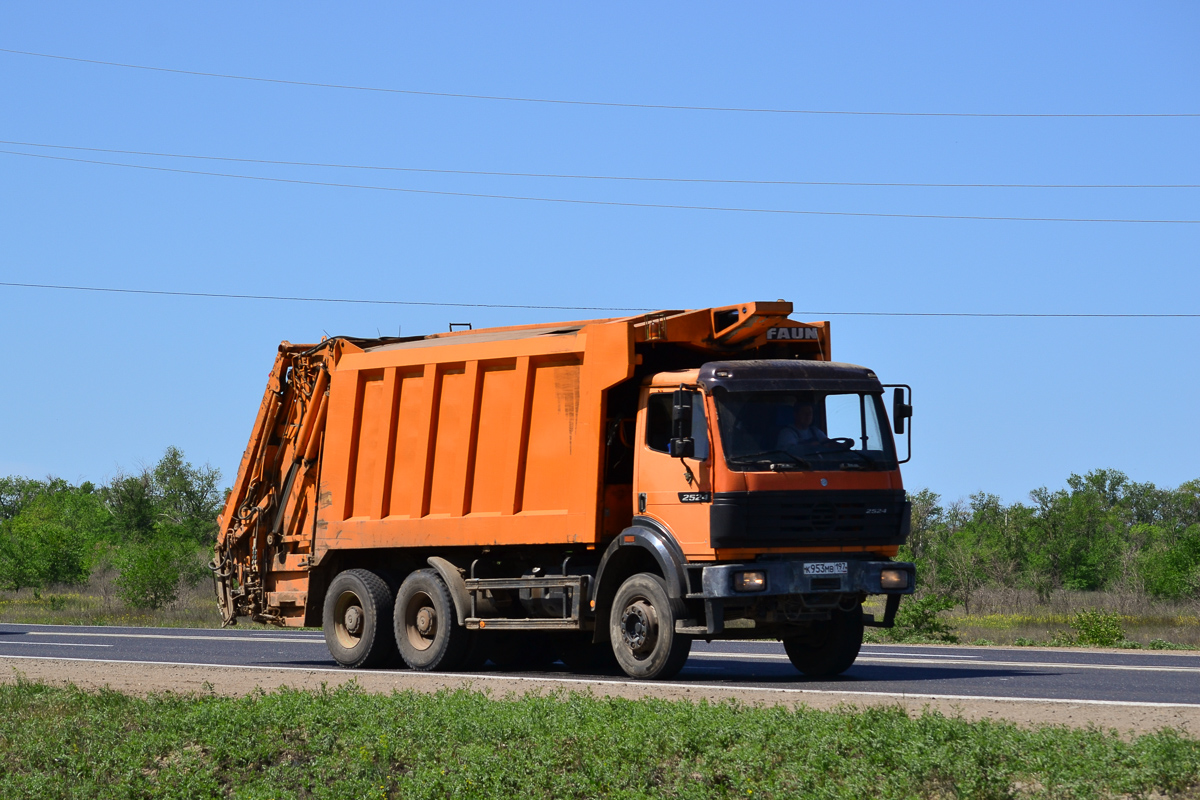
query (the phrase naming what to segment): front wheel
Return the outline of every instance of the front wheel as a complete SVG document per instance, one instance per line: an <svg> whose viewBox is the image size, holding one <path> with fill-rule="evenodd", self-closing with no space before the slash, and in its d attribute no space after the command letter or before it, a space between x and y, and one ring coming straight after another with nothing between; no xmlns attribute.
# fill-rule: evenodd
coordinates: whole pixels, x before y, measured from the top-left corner
<svg viewBox="0 0 1200 800"><path fill-rule="evenodd" d="M690 652L691 638L674 632L676 617L662 577L642 572L627 579L617 591L610 614L609 634L614 656L622 669L629 677L645 679L663 679L672 677L682 668Z"/></svg>
<svg viewBox="0 0 1200 800"><path fill-rule="evenodd" d="M329 585L323 608L323 629L329 651L336 661L344 667L354 668L383 666L394 655L395 645L392 635L392 599L388 585L380 576L368 570L354 569L339 573Z"/></svg>
<svg viewBox="0 0 1200 800"><path fill-rule="evenodd" d="M856 606L850 611L834 610L829 621L815 623L807 633L783 639L785 650L792 664L805 675L812 678L829 678L845 672L856 660L863 640L864 628L861 606Z"/></svg>

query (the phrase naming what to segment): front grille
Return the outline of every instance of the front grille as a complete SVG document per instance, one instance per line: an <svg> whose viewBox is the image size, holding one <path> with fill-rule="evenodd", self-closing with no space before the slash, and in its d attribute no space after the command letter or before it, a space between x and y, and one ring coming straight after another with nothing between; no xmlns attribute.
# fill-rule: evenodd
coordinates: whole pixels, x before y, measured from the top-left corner
<svg viewBox="0 0 1200 800"><path fill-rule="evenodd" d="M711 538L713 547L764 547L823 545L887 545L903 543L908 533L910 507L902 490L820 490L814 491L742 492L714 494L711 512Z"/></svg>
<svg viewBox="0 0 1200 800"><path fill-rule="evenodd" d="M798 498L763 498L752 496L747 506L747 525L752 530L770 529L802 536L815 534L854 533L862 531L865 525L865 504L852 502L835 503L806 501Z"/></svg>

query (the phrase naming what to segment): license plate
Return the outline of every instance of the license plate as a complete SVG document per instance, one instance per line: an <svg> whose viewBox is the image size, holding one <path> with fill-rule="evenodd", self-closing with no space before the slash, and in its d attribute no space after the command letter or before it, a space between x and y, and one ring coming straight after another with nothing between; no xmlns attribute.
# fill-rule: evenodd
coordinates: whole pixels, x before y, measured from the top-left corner
<svg viewBox="0 0 1200 800"><path fill-rule="evenodd" d="M847 573L847 562L822 562L818 563L808 563L804 564L803 571L805 575L843 575Z"/></svg>

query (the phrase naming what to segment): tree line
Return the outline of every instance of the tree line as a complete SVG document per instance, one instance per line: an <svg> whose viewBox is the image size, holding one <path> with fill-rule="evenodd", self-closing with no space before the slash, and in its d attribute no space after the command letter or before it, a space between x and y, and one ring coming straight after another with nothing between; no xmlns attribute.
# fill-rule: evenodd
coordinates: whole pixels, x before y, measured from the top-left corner
<svg viewBox="0 0 1200 800"><path fill-rule="evenodd" d="M123 601L136 608L158 608L176 599L182 586L194 586L207 575L206 560L210 558L217 532L216 518L223 504L219 469L192 466L178 449L170 446L155 465L134 474L120 474L102 486L85 481L78 486L56 477L39 480L16 476L0 477L0 589L12 591L31 588L38 592L52 585L84 585L97 572L116 571L114 582Z"/></svg>
<svg viewBox="0 0 1200 800"><path fill-rule="evenodd" d="M1135 482L1118 470L1102 469L1068 477L1066 488L1053 491L1043 487L1030 492L1029 502L1005 504L995 494L977 493L966 500L947 504L928 488L912 494L912 534L900 557L916 562L922 589L952 598L970 612L972 597L983 586L999 586L1033 589L1044 602L1054 590L1124 590L1163 599L1179 600L1200 597L1200 480L1189 481L1173 489Z"/></svg>

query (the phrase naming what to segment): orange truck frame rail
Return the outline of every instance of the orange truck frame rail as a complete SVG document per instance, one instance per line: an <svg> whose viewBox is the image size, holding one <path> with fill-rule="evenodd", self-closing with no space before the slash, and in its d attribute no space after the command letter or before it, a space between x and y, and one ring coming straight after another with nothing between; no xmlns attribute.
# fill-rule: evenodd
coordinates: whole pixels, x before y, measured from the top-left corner
<svg viewBox="0 0 1200 800"><path fill-rule="evenodd" d="M418 670L454 670L492 662L503 668L532 668L560 660L581 670L613 661L634 677L667 678L682 667L694 638L780 638L797 669L814 676L836 675L854 663L866 625L891 626L901 597L915 590L915 567L893 559L909 532L910 508L902 486L895 438L911 415L911 390L894 388L891 424L884 405L885 387L868 368L831 361L830 324L791 321L792 304L778 301L604 319L377 339L333 337L316 344L281 343L234 485L223 511L212 569L224 624L243 618L285 626L321 626L335 661L356 668L403 662ZM862 601L874 593L888 596L882 620L862 612Z"/></svg>

